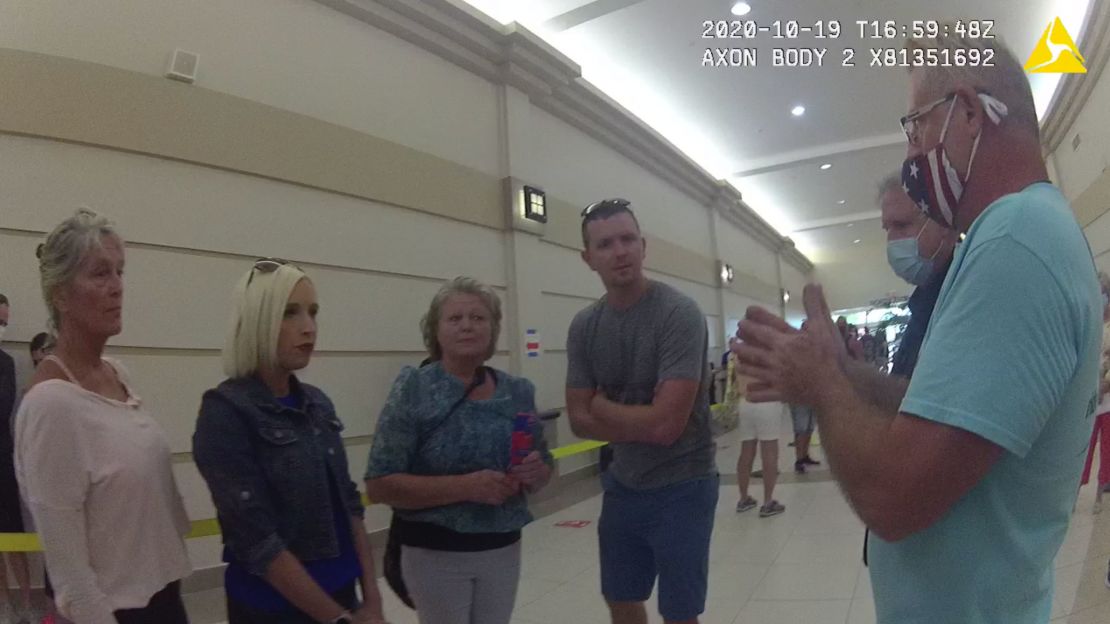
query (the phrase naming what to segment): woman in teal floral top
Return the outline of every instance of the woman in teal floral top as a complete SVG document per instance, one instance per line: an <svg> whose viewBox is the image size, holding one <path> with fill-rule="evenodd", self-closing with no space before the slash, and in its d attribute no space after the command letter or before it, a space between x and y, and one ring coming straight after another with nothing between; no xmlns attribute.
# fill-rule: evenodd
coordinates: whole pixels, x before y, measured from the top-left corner
<svg viewBox="0 0 1110 624"><path fill-rule="evenodd" d="M395 507L394 529L400 542L403 577L422 624L508 624L519 580L521 528L532 520L525 496L545 486L551 476L552 459L536 419L533 383L483 365L494 354L501 321L500 301L492 289L470 278L456 278L440 288L421 324L431 363L418 369L407 366L396 379L377 425L366 475L367 494L374 500ZM509 463L514 419L518 414L531 414L533 448L518 465Z"/></svg>

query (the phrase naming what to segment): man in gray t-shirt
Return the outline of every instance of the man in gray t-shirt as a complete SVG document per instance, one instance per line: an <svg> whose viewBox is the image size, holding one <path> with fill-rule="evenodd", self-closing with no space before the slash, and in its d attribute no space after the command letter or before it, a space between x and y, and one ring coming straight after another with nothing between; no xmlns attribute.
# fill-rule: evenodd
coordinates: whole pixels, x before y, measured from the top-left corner
<svg viewBox="0 0 1110 624"><path fill-rule="evenodd" d="M709 544L719 487L709 421L707 349L708 333L704 316L694 301L666 284L648 280L643 273L645 243L628 201L616 199L594 203L582 212L583 258L605 284L606 296L577 314L568 334L567 410L572 428L578 436L611 442L614 453L613 463L603 478L605 492L599 528L602 592L608 603L614 624L647 621L644 607L658 576L660 613L667 623L696 622L705 604Z"/></svg>

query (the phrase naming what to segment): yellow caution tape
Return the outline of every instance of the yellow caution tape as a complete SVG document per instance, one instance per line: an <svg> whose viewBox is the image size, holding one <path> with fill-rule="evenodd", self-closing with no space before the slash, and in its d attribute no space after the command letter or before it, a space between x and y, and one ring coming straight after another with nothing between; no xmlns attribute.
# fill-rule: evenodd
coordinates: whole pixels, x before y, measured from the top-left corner
<svg viewBox="0 0 1110 624"><path fill-rule="evenodd" d="M554 459L561 459L591 451L606 445L606 442L592 441L585 441L553 449L551 453Z"/></svg>
<svg viewBox="0 0 1110 624"><path fill-rule="evenodd" d="M0 533L0 552L39 552L43 550L37 533ZM608 443L595 441L585 441L553 449L551 453L554 459L560 459L588 452L606 445ZM221 535L220 526L216 518L191 521L191 529L185 538L192 539ZM364 505L368 506L372 503L363 493L361 497Z"/></svg>

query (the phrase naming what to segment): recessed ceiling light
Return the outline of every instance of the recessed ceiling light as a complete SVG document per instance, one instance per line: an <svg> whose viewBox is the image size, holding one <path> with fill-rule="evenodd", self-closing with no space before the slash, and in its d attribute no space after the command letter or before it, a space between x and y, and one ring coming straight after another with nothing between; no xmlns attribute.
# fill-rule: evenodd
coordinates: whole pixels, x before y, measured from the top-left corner
<svg viewBox="0 0 1110 624"><path fill-rule="evenodd" d="M792 108L791 113L794 116L798 117L802 116L806 112L806 108L801 105L797 105Z"/></svg>
<svg viewBox="0 0 1110 624"><path fill-rule="evenodd" d="M848 222L847 227L850 227L848 228L854 227L854 223L849 223Z"/></svg>
<svg viewBox="0 0 1110 624"><path fill-rule="evenodd" d="M846 200L842 199L836 202L839 205L844 205L846 202Z"/></svg>
<svg viewBox="0 0 1110 624"><path fill-rule="evenodd" d="M731 12L735 15L742 16L748 14L751 10L751 6L745 2L738 2L732 6Z"/></svg>
<svg viewBox="0 0 1110 624"><path fill-rule="evenodd" d="M832 164L830 163L825 163L820 166L821 171L822 170L827 170L832 168Z"/></svg>
<svg viewBox="0 0 1110 624"><path fill-rule="evenodd" d="M857 244L861 242L861 239L855 239L853 242L853 244Z"/></svg>

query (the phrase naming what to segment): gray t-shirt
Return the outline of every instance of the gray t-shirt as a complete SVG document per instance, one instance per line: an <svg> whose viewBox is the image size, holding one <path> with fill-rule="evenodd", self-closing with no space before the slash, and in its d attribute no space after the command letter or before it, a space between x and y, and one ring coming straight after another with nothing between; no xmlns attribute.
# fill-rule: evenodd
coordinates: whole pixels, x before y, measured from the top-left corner
<svg viewBox="0 0 1110 624"><path fill-rule="evenodd" d="M711 437L708 395L709 374L707 364L708 334L705 317L692 299L666 284L651 281L645 296L628 310L617 310L608 305L605 297L578 313L571 324L567 340L568 362L567 387L582 389L600 389L609 400L628 405L647 405L653 402L655 388L659 382L670 379L697 380L701 385L686 427L679 439L669 447L639 443L613 443L614 459L610 469L612 476L625 487L642 490L657 488L692 479L716 474L715 445Z"/></svg>

